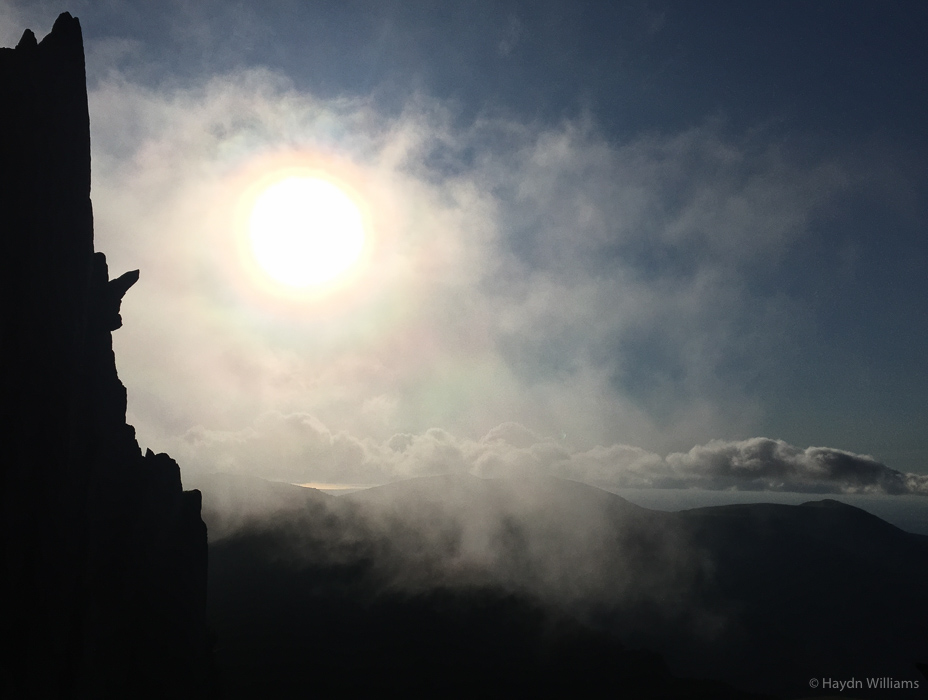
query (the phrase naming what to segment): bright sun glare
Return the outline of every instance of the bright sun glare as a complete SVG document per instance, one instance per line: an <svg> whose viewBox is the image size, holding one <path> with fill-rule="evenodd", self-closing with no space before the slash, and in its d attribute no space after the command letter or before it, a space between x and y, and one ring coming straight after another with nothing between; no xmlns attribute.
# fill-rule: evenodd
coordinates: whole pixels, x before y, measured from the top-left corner
<svg viewBox="0 0 928 700"><path fill-rule="evenodd" d="M289 177L268 186L256 199L250 214L248 230L251 250L258 265L273 279L292 288L314 287L329 282L353 266L360 258L365 242L364 219L357 206L345 192L331 182L313 177Z"/></svg>

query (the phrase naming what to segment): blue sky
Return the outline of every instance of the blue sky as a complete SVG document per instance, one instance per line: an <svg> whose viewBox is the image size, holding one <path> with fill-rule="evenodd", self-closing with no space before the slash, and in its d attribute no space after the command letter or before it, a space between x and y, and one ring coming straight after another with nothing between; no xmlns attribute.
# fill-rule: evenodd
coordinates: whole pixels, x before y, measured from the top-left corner
<svg viewBox="0 0 928 700"><path fill-rule="evenodd" d="M928 274L928 129L926 6L919 2L625 3L529 2L0 2L0 45L12 46L27 25L41 38L64 9L80 18L85 37L91 109L97 248L107 253L113 274L140 267L143 278L124 303L126 326L115 335L117 358L140 443L171 452L189 469L225 468L294 481L362 483L456 468L489 475L510 468L537 468L600 483L722 486L722 462L753 488L815 490L864 488L844 473L822 477L821 446L905 473L928 474ZM329 308L281 313L232 281L222 223L251 164L286 149L315 154L365 184L382 259L351 301Z"/></svg>

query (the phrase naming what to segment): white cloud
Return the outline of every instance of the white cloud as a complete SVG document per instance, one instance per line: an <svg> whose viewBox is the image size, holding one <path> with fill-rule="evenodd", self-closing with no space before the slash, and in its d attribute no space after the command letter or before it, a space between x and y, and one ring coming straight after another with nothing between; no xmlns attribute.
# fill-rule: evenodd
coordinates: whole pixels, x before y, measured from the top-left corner
<svg viewBox="0 0 928 700"><path fill-rule="evenodd" d="M636 488L692 488L726 490L858 494L905 494L928 495L928 476L898 472L868 456L826 447L797 448L780 440L758 437L740 441L712 441L683 453L672 453L664 457L635 446L617 444L580 450L559 439L544 437L515 422L498 425L478 440L464 439L436 427L419 434L397 433L383 441L359 438L342 431L332 431L312 415L271 413L260 417L254 426L232 433L194 428L169 449L191 474L217 470L297 483L376 484L409 478L466 472L483 478L553 476L579 481L609 489Z"/></svg>
<svg viewBox="0 0 928 700"><path fill-rule="evenodd" d="M737 442L713 441L705 445L694 447L687 453L670 454L665 461L673 468L673 477L681 480L685 485L720 489L792 491L801 492L915 494L928 495L928 476L901 473L879 462L869 455L860 455L837 449L822 447L797 448L783 441L759 437Z"/></svg>
<svg viewBox="0 0 928 700"><path fill-rule="evenodd" d="M381 444L396 432L423 436L435 425L475 442L495 426L514 420L544 434L562 435L579 448L628 443L659 453L753 432L763 412L760 401L743 388L788 339L795 311L784 298L753 293L750 277L775 262L846 183L846 175L831 163L804 165L762 134L728 138L712 123L677 135L650 135L622 145L606 142L589 119L548 128L488 117L461 128L447 107L420 96L400 115L383 115L370 100L321 100L294 90L286 79L263 69L222 75L188 87L145 88L112 74L91 92L97 248L106 252L114 273L140 267L141 279L124 303L125 326L115 337L120 373L129 390L130 416L143 442L159 450L194 426L237 433L266 413L315 415L333 430ZM229 231L242 176L254 159L278 150L298 150L349 174L370 200L379 246L374 266L348 302L320 310L269 308L237 275ZM554 460L525 448L520 464ZM488 451L482 469L496 469Z"/></svg>

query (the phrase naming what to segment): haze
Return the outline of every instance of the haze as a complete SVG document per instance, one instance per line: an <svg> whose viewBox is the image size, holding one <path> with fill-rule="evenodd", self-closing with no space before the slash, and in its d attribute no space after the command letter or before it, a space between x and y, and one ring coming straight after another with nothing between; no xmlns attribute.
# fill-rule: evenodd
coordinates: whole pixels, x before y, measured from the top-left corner
<svg viewBox="0 0 928 700"><path fill-rule="evenodd" d="M829 2L745 8L741 3L485 3L350 2L346 3L25 3L0 1L0 44L14 46L23 27L47 28L64 9L81 18L86 43L92 131L95 238L115 271L141 269L141 280L123 304L125 327L113 339L140 444L175 456L187 476L220 471L340 488L454 471L489 477L539 471L609 488L731 490L912 496L928 494L926 266L926 96L921 86L926 12L922 5ZM302 159L361 194L375 244L363 268L331 294L279 299L251 281L236 259L235 224L242 193L277 159Z"/></svg>

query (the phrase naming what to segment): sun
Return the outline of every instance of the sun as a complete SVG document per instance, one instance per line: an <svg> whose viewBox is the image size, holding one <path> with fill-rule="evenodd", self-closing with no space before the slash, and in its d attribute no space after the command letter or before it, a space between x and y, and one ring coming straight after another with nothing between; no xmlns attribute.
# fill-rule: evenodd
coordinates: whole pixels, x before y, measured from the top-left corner
<svg viewBox="0 0 928 700"><path fill-rule="evenodd" d="M365 244L364 218L359 208L348 194L334 183L316 176L289 176L270 184L255 198L248 221L248 239L251 253L259 268L275 282L297 290L322 286L334 280L354 266L360 260Z"/></svg>

